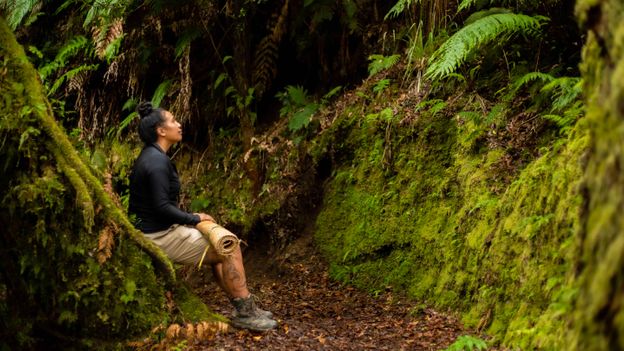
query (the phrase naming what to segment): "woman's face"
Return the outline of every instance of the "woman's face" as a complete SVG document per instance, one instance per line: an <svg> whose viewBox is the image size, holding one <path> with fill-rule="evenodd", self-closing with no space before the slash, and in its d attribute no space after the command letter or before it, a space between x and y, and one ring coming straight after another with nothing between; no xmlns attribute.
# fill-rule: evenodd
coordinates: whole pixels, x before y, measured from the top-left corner
<svg viewBox="0 0 624 351"><path fill-rule="evenodd" d="M158 129L159 137L165 138L168 141L173 144L178 142L182 140L182 130L181 125L169 111L164 111L163 113L165 120L162 124Z"/></svg>

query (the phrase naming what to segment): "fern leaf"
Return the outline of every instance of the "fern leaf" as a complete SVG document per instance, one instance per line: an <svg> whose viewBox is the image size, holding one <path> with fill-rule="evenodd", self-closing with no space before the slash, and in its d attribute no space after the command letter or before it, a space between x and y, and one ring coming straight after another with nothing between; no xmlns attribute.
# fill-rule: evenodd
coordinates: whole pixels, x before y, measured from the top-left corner
<svg viewBox="0 0 624 351"><path fill-rule="evenodd" d="M531 35L537 34L541 26L548 18L541 16L532 17L527 15L508 13L510 14L493 14L475 21L475 22L465 26L443 43L439 49L434 53L430 59L430 66L428 67L425 76L434 80L443 78L457 69L475 49L491 43L498 39L499 42L505 35L510 35L520 33Z"/></svg>
<svg viewBox="0 0 624 351"><path fill-rule="evenodd" d="M159 106L162 100L163 99L172 83L172 81L170 80L166 80L161 83L157 87L151 100L154 105L155 106Z"/></svg>
<svg viewBox="0 0 624 351"><path fill-rule="evenodd" d="M467 18L466 19L463 24L464 27L468 25L477 21L478 20L491 15L496 14L513 14L512 10L505 8L495 7L484 10L478 11L473 13Z"/></svg>
<svg viewBox="0 0 624 351"><path fill-rule="evenodd" d="M541 89L542 92L553 93L555 97L552 103L552 107L551 111L561 111L567 108L573 101L577 100L582 93L582 79L579 77L560 77L551 81Z"/></svg>
<svg viewBox="0 0 624 351"><path fill-rule="evenodd" d="M477 1L478 0L461 0L458 6L457 13L458 11L458 13L471 7L475 5Z"/></svg>
<svg viewBox="0 0 624 351"><path fill-rule="evenodd" d="M309 124L312 116L318 109L320 107L316 104L312 103L305 106L295 113L293 115L288 124L289 130L294 131L304 128Z"/></svg>
<svg viewBox="0 0 624 351"><path fill-rule="evenodd" d="M59 51L53 61L43 66L38 69L39 73L41 76L42 80L44 80L53 73L67 64L67 61L81 51L88 47L88 41L85 37L81 36L77 36L68 41Z"/></svg>
<svg viewBox="0 0 624 351"><path fill-rule="evenodd" d="M82 72L91 71L96 70L98 67L97 63L92 65L82 65L70 70L57 79L49 90L48 95L54 94L63 83L68 80L72 78Z"/></svg>
<svg viewBox="0 0 624 351"><path fill-rule="evenodd" d="M12 30L15 30L22 21L25 16L33 9L37 2L36 0L13 0L15 1L10 1L0 6L0 8L6 11L5 15L8 23Z"/></svg>
<svg viewBox="0 0 624 351"><path fill-rule="evenodd" d="M300 86L289 86L286 88L291 102L295 105L300 106L307 104L308 100L308 94L306 90L302 87Z"/></svg>
<svg viewBox="0 0 624 351"><path fill-rule="evenodd" d="M133 111L135 110L138 103L137 99L133 98L129 98L124 104L122 108L123 111Z"/></svg>
<svg viewBox="0 0 624 351"><path fill-rule="evenodd" d="M177 42L175 48L175 59L179 59L180 57L186 50L190 45L192 41L196 39L202 35L200 28L192 28L182 33Z"/></svg>
<svg viewBox="0 0 624 351"><path fill-rule="evenodd" d="M373 92L379 94L383 91L390 85L391 81L390 79L382 79L373 86Z"/></svg>
<svg viewBox="0 0 624 351"><path fill-rule="evenodd" d="M479 338L467 335L459 336L454 343L448 347L445 351L472 351L476 350L478 351L487 349L487 343L483 340Z"/></svg>
<svg viewBox="0 0 624 351"><path fill-rule="evenodd" d="M383 56L383 55L374 54L369 56L369 61L371 61L368 66L369 76L373 76L379 72L390 68L396 64L400 60L400 55Z"/></svg>
<svg viewBox="0 0 624 351"><path fill-rule="evenodd" d="M545 82L546 83L550 82L555 79L552 75L546 73L536 72L531 72L524 75L512 83L512 94L515 95L518 90L529 83L537 81Z"/></svg>
<svg viewBox="0 0 624 351"><path fill-rule="evenodd" d="M420 3L421 0L398 0L396 4L390 9L384 18L385 21L389 18L395 18L402 14L405 10L405 9L410 7L412 4L416 4Z"/></svg>
<svg viewBox="0 0 624 351"><path fill-rule="evenodd" d="M277 63L279 51L279 47L282 37L285 32L287 15L288 15L289 0L285 0L279 12L275 14L270 22L272 28L269 28L269 34L261 40L256 50L254 58L253 83L257 90L258 95L260 98L270 86L277 73Z"/></svg>

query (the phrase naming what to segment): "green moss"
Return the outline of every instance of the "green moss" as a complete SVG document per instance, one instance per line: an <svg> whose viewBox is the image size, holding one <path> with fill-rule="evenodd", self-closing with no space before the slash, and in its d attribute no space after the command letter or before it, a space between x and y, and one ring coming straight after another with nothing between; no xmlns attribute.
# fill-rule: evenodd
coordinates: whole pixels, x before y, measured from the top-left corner
<svg viewBox="0 0 624 351"><path fill-rule="evenodd" d="M581 122L560 148L551 147L521 170L506 184L494 169L506 153L501 149L483 149L475 146L479 138L473 135L466 140L466 134L481 132L465 124L458 128L453 120L441 114L431 116L424 113L411 129L397 129L399 143L391 146L395 161L384 172L380 155L387 146L380 131L374 132L363 122L359 128L349 115L337 123L336 132L342 132L341 125L351 126L341 147L354 156L339 164L326 188L323 208L317 219L316 239L323 253L332 263L332 276L373 291L386 283L405 290L413 298L439 306L463 311L463 320L470 326L480 325L504 344L529 349L538 345L547 349L562 347L564 343L561 331L568 322L561 311L570 310L573 300L561 291L575 291L576 283L571 272L576 250L575 237L581 229L578 214L583 200L578 190L582 175L580 159L587 146L586 128Z"/></svg>
<svg viewBox="0 0 624 351"><path fill-rule="evenodd" d="M216 320L226 322L228 320L222 316L211 311L199 297L191 292L187 286L180 282L177 286L174 292L174 298L179 311L179 312L175 317L179 319L178 323L195 323L203 321L212 321Z"/></svg>

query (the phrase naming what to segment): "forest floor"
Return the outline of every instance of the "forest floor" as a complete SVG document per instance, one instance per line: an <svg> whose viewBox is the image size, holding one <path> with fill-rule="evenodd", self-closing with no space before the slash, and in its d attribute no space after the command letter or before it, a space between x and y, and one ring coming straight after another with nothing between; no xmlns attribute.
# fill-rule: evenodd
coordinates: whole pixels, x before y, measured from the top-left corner
<svg viewBox="0 0 624 351"><path fill-rule="evenodd" d="M307 235L294 242L276 258L269 259L256 252L248 252L245 259L250 290L260 298L262 307L273 312L279 324L275 330L263 333L252 333L243 329L217 335L214 339L194 342L184 345L186 350L444 350L460 335L468 334L455 317L419 306L388 290L375 296L331 280L328 275L326 264L314 247L311 236ZM230 317L232 309L225 294L217 287L209 273L192 273L188 280L195 291L212 310Z"/></svg>

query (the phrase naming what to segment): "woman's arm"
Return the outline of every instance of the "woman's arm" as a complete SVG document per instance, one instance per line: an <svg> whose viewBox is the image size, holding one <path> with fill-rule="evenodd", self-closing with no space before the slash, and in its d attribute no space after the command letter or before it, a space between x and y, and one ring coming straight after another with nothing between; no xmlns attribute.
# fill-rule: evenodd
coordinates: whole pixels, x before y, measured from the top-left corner
<svg viewBox="0 0 624 351"><path fill-rule="evenodd" d="M176 205L172 204L169 198L170 184L169 176L170 172L166 164L164 165L152 165L153 167L149 173L149 177L150 189L154 203L154 208L158 215L167 219L176 224L195 225L201 221L200 215L192 214L181 210Z"/></svg>

